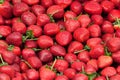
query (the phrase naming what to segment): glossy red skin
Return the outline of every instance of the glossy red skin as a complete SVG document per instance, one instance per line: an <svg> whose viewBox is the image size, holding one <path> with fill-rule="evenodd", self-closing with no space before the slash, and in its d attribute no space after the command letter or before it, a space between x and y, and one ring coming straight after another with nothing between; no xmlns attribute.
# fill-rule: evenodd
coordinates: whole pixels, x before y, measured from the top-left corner
<svg viewBox="0 0 120 80"><path fill-rule="evenodd" d="M13 52L9 51L4 51L4 53L2 55L3 59L9 64L13 64L16 56Z"/></svg>
<svg viewBox="0 0 120 80"><path fill-rule="evenodd" d="M0 67L0 71L1 73L5 73L5 74L9 75L10 78L13 78L15 76L15 72L13 68L9 65L5 66Z"/></svg>
<svg viewBox="0 0 120 80"><path fill-rule="evenodd" d="M110 77L116 74L117 73L114 67L104 67L106 68L102 69L101 74L102 76L106 76Z"/></svg>
<svg viewBox="0 0 120 80"><path fill-rule="evenodd" d="M24 80L28 80L26 73L22 73L22 76Z"/></svg>
<svg viewBox="0 0 120 80"><path fill-rule="evenodd" d="M0 35L2 35L4 37L8 36L11 32L11 28L12 27L8 26L1 25L0 28Z"/></svg>
<svg viewBox="0 0 120 80"><path fill-rule="evenodd" d="M67 62L72 63L77 60L77 56L75 54L71 53L67 53L64 58Z"/></svg>
<svg viewBox="0 0 120 80"><path fill-rule="evenodd" d="M77 74L76 74L74 78L71 80L88 80L88 77L84 74L79 73Z"/></svg>
<svg viewBox="0 0 120 80"><path fill-rule="evenodd" d="M117 66L116 70L119 75L120 73L120 66Z"/></svg>
<svg viewBox="0 0 120 80"><path fill-rule="evenodd" d="M101 56L102 55L104 55L104 46L100 44L97 45L93 48L90 50L89 54L91 58L97 58Z"/></svg>
<svg viewBox="0 0 120 80"><path fill-rule="evenodd" d="M53 39L50 37L46 35L42 35L38 38L37 43L40 48L48 48L52 46L53 46Z"/></svg>
<svg viewBox="0 0 120 80"><path fill-rule="evenodd" d="M5 49L9 48L8 47L8 45L6 41L2 40L0 40L0 48Z"/></svg>
<svg viewBox="0 0 120 80"><path fill-rule="evenodd" d="M29 80L38 80L39 78L39 72L34 69L30 69L26 71L26 74Z"/></svg>
<svg viewBox="0 0 120 80"><path fill-rule="evenodd" d="M35 1L31 0L21 0L24 2L29 5L32 5L40 3L39 2L39 0L33 0Z"/></svg>
<svg viewBox="0 0 120 80"><path fill-rule="evenodd" d="M113 57L114 62L119 63L120 63L120 51L116 51L118 52L114 52L112 55L112 59Z"/></svg>
<svg viewBox="0 0 120 80"><path fill-rule="evenodd" d="M22 34L18 32L14 32L10 34L6 37L6 42L7 40L8 44L12 44L16 46L20 46L22 43Z"/></svg>
<svg viewBox="0 0 120 80"><path fill-rule="evenodd" d="M55 79L56 75L56 73L49 69L44 66L43 66L39 69L40 79L41 80L51 80Z"/></svg>
<svg viewBox="0 0 120 80"><path fill-rule="evenodd" d="M16 71L14 72L20 72L20 66L17 64L15 63L10 66Z"/></svg>
<svg viewBox="0 0 120 80"><path fill-rule="evenodd" d="M15 77L11 79L14 80L23 80L22 74L18 72L16 72Z"/></svg>
<svg viewBox="0 0 120 80"><path fill-rule="evenodd" d="M65 29L65 25L63 20L59 20L57 23L57 25L61 28L59 29L63 30Z"/></svg>
<svg viewBox="0 0 120 80"><path fill-rule="evenodd" d="M60 5L60 7L65 8L69 6L72 2L72 0L65 0L67 1L63 0L54 0L54 3L58 5Z"/></svg>
<svg viewBox="0 0 120 80"><path fill-rule="evenodd" d="M41 5L33 5L32 8L32 10L37 17L39 15L45 13L45 8Z"/></svg>
<svg viewBox="0 0 120 80"><path fill-rule="evenodd" d="M26 60L30 57L35 56L36 55L34 50L27 48L26 48L22 50L22 57Z"/></svg>
<svg viewBox="0 0 120 80"><path fill-rule="evenodd" d="M77 41L73 41L69 44L68 49L68 53L74 53L76 51L82 50L83 48L83 44Z"/></svg>
<svg viewBox="0 0 120 80"><path fill-rule="evenodd" d="M70 10L71 10L77 14L78 16L82 11L82 4L81 3L77 1L73 1L70 6Z"/></svg>
<svg viewBox="0 0 120 80"><path fill-rule="evenodd" d="M117 19L115 18L120 18L120 11L116 9L114 9L110 11L108 15L108 20L112 22L113 22Z"/></svg>
<svg viewBox="0 0 120 80"><path fill-rule="evenodd" d="M73 79L76 74L76 70L71 68L67 68L64 72L64 75L68 77L69 79Z"/></svg>
<svg viewBox="0 0 120 80"><path fill-rule="evenodd" d="M58 76L54 79L57 80L69 80L68 77L65 76L65 75L62 75Z"/></svg>
<svg viewBox="0 0 120 80"><path fill-rule="evenodd" d="M11 18L12 16L12 7L8 1L4 1L0 6L0 15L1 15L5 18Z"/></svg>
<svg viewBox="0 0 120 80"><path fill-rule="evenodd" d="M53 5L54 1L53 3L53 0L41 0L41 5L45 7L46 8L47 8Z"/></svg>
<svg viewBox="0 0 120 80"><path fill-rule="evenodd" d="M16 16L21 16L22 12L23 14L24 12L29 10L29 6L25 3L23 2L19 2L21 3L16 3L13 7L13 14Z"/></svg>
<svg viewBox="0 0 120 80"><path fill-rule="evenodd" d="M76 13L75 13L72 11L66 11L64 14L64 19L65 21L69 19L73 19L77 16Z"/></svg>
<svg viewBox="0 0 120 80"><path fill-rule="evenodd" d="M119 4L120 2L119 0L109 0L114 3L115 7L120 8Z"/></svg>
<svg viewBox="0 0 120 80"><path fill-rule="evenodd" d="M21 3L21 0L11 0L13 4L20 3Z"/></svg>
<svg viewBox="0 0 120 80"><path fill-rule="evenodd" d="M95 78L95 80L105 80L107 79L103 76L98 76L100 77Z"/></svg>
<svg viewBox="0 0 120 80"><path fill-rule="evenodd" d="M36 37L40 37L38 36L42 35L42 28L36 25L31 25L27 27L27 30L32 30L32 32L35 38Z"/></svg>
<svg viewBox="0 0 120 80"><path fill-rule="evenodd" d="M50 18L45 14L39 14L39 16L37 18L37 25L39 26L43 26L48 23L50 22Z"/></svg>
<svg viewBox="0 0 120 80"><path fill-rule="evenodd" d="M91 74L96 73L96 70L94 66L90 65L86 65L85 67L85 71L87 74Z"/></svg>
<svg viewBox="0 0 120 80"><path fill-rule="evenodd" d="M117 31L116 29L115 36L120 38L120 29L118 29Z"/></svg>
<svg viewBox="0 0 120 80"><path fill-rule="evenodd" d="M29 68L26 63L21 61L19 64L21 72L26 72Z"/></svg>
<svg viewBox="0 0 120 80"><path fill-rule="evenodd" d="M88 51L83 51L79 53L78 56L77 56L79 60L86 63L90 60L89 53Z"/></svg>
<svg viewBox="0 0 120 80"><path fill-rule="evenodd" d="M79 16L78 15L78 20L82 28L88 27L89 23L90 25L91 20L89 16L84 14Z"/></svg>
<svg viewBox="0 0 120 80"><path fill-rule="evenodd" d="M84 42L89 39L90 34L89 33L88 29L84 28L78 28L74 31L73 35L74 39L80 42Z"/></svg>
<svg viewBox="0 0 120 80"><path fill-rule="evenodd" d="M32 40L28 40L25 42L25 46L28 48L36 48L37 46L37 42Z"/></svg>
<svg viewBox="0 0 120 80"><path fill-rule="evenodd" d="M12 26L12 31L15 32L20 32L21 34L25 34L26 33L26 29L27 29L25 24L21 22L16 22L18 23L14 23Z"/></svg>
<svg viewBox="0 0 120 80"><path fill-rule="evenodd" d="M55 64L54 67L56 69L58 70L56 71L63 72L67 69L69 65L67 61L66 60L58 59L57 59Z"/></svg>
<svg viewBox="0 0 120 80"><path fill-rule="evenodd" d="M114 9L114 3L110 1L105 0L107 1L102 1L101 4L102 7L104 12L108 13L112 10Z"/></svg>
<svg viewBox="0 0 120 80"><path fill-rule="evenodd" d="M88 61L87 64L88 65L93 65L91 66L95 67L96 70L98 70L98 63L96 59L92 59Z"/></svg>
<svg viewBox="0 0 120 80"><path fill-rule="evenodd" d="M104 21L101 27L102 32L105 33L114 33L114 31L113 24L109 21Z"/></svg>
<svg viewBox="0 0 120 80"><path fill-rule="evenodd" d="M101 14L102 12L102 8L98 2L93 1L89 1L85 3L84 8L85 11L90 14Z"/></svg>
<svg viewBox="0 0 120 80"><path fill-rule="evenodd" d="M110 77L110 80L120 80L120 75L118 74L115 75Z"/></svg>
<svg viewBox="0 0 120 80"><path fill-rule="evenodd" d="M47 35L51 36L55 35L60 31L60 27L55 23L47 23L44 27L44 33Z"/></svg>
<svg viewBox="0 0 120 80"><path fill-rule="evenodd" d="M115 52L119 50L120 50L120 38L115 37L117 38L112 38L108 41L107 41L106 45L107 45L109 51L111 52Z"/></svg>
<svg viewBox="0 0 120 80"><path fill-rule="evenodd" d="M64 12L63 8L58 5L54 5L50 6L47 10L47 14L51 14L54 18L58 19L63 17L64 13Z"/></svg>
<svg viewBox="0 0 120 80"><path fill-rule="evenodd" d="M39 58L41 61L46 63L52 61L53 60L53 56L51 52L48 50L43 50L38 53L39 57Z"/></svg>
<svg viewBox="0 0 120 80"><path fill-rule="evenodd" d="M0 80L10 80L10 78L7 74L3 73L0 73Z"/></svg>
<svg viewBox="0 0 120 80"><path fill-rule="evenodd" d="M93 48L97 45L102 43L102 42L101 38L91 38L87 40L87 46L88 46L92 49Z"/></svg>
<svg viewBox="0 0 120 80"><path fill-rule="evenodd" d="M110 33L102 35L102 39L105 43L112 38L113 38L113 34L108 34Z"/></svg>
<svg viewBox="0 0 120 80"><path fill-rule="evenodd" d="M0 25L3 25L5 22L4 18L0 15Z"/></svg>
<svg viewBox="0 0 120 80"><path fill-rule="evenodd" d="M50 47L50 52L55 56L65 56L66 55L66 51L65 48L59 45L54 45Z"/></svg>
<svg viewBox="0 0 120 80"><path fill-rule="evenodd" d="M78 20L70 19L69 19L65 21L65 26L66 30L70 32L74 32L76 29L80 27L80 24Z"/></svg>
<svg viewBox="0 0 120 80"><path fill-rule="evenodd" d="M12 25L12 20L10 19L5 19L5 25L9 25L8 26Z"/></svg>
<svg viewBox="0 0 120 80"><path fill-rule="evenodd" d="M98 67L100 68L104 68L110 66L113 62L113 60L111 56L107 56L103 55L99 57L98 60Z"/></svg>
<svg viewBox="0 0 120 80"><path fill-rule="evenodd" d="M92 22L95 24L101 25L103 22L103 17L100 15L94 14L96 15L92 15L91 18Z"/></svg>
<svg viewBox="0 0 120 80"><path fill-rule="evenodd" d="M90 26L89 27L88 29L90 33L90 36L95 38L96 37L100 37L101 35L101 29L99 25L95 24L94 24Z"/></svg>
<svg viewBox="0 0 120 80"><path fill-rule="evenodd" d="M75 69L76 71L81 72L82 71L82 67L85 67L86 66L84 62L75 61L75 63L74 61L71 65L71 68Z"/></svg>
<svg viewBox="0 0 120 80"><path fill-rule="evenodd" d="M37 19L35 15L31 12L29 11L24 12L21 16L21 20L27 25L34 25L35 24Z"/></svg>
<svg viewBox="0 0 120 80"><path fill-rule="evenodd" d="M42 66L42 62L40 60L37 56L32 56L27 59L28 62L33 68L38 69Z"/></svg>
<svg viewBox="0 0 120 80"><path fill-rule="evenodd" d="M58 43L62 46L66 46L67 45L71 42L72 38L72 34L70 32L66 31L62 31L58 33L57 33L55 37L55 38L57 42Z"/></svg>
<svg viewBox="0 0 120 80"><path fill-rule="evenodd" d="M16 17L12 19L11 23L13 24L19 22L21 22L21 19L18 17Z"/></svg>

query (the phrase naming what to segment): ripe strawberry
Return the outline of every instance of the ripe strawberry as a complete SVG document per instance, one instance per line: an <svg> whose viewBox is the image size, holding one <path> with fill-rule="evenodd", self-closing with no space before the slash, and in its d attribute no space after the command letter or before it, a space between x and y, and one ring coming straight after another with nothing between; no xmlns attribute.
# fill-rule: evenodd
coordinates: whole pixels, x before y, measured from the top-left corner
<svg viewBox="0 0 120 80"><path fill-rule="evenodd" d="M70 10L74 12L78 15L82 12L82 4L76 0L77 1L73 1L70 6Z"/></svg>
<svg viewBox="0 0 120 80"><path fill-rule="evenodd" d="M118 74L115 75L110 77L110 80L119 80L120 79L120 75Z"/></svg>
<svg viewBox="0 0 120 80"><path fill-rule="evenodd" d="M21 0L11 0L13 4L20 3L21 3Z"/></svg>
<svg viewBox="0 0 120 80"><path fill-rule="evenodd" d="M67 76L63 75L59 75L61 76L58 76L54 79L57 80L69 80Z"/></svg>
<svg viewBox="0 0 120 80"><path fill-rule="evenodd" d="M29 0L21 0L24 2L29 5L33 5L39 3L39 0L33 0L35 1Z"/></svg>
<svg viewBox="0 0 120 80"><path fill-rule="evenodd" d="M47 68L44 66L43 66L39 69L40 79L41 80L51 80L55 79L56 75L56 73L48 68Z"/></svg>
<svg viewBox="0 0 120 80"><path fill-rule="evenodd" d="M89 16L84 14L83 14L79 16L78 15L78 20L82 28L88 27L89 23L90 25L91 20Z"/></svg>
<svg viewBox="0 0 120 80"><path fill-rule="evenodd" d="M18 72L16 72L15 77L11 79L14 80L23 80L22 74Z"/></svg>
<svg viewBox="0 0 120 80"><path fill-rule="evenodd" d="M10 78L7 74L3 73L0 73L0 80L10 80Z"/></svg>
<svg viewBox="0 0 120 80"><path fill-rule="evenodd" d="M20 69L22 72L26 72L29 68L27 64L24 62L22 61L19 63Z"/></svg>
<svg viewBox="0 0 120 80"><path fill-rule="evenodd" d="M76 29L80 27L80 24L78 20L70 19L69 19L65 21L65 26L66 30L70 32L74 32Z"/></svg>
<svg viewBox="0 0 120 80"><path fill-rule="evenodd" d="M32 40L28 40L25 42L25 46L28 48L36 48L37 46L37 42Z"/></svg>
<svg viewBox="0 0 120 80"><path fill-rule="evenodd" d="M102 8L98 2L93 1L89 1L84 4L84 9L87 13L92 14L101 14L102 12Z"/></svg>
<svg viewBox="0 0 120 80"><path fill-rule="evenodd" d="M120 51L119 51L112 53L112 57L114 61L114 62L119 63L120 63Z"/></svg>
<svg viewBox="0 0 120 80"><path fill-rule="evenodd" d="M64 72L64 75L68 77L69 79L73 79L76 74L76 70L71 68L67 68Z"/></svg>
<svg viewBox="0 0 120 80"><path fill-rule="evenodd" d="M50 52L55 56L65 56L66 55L66 51L65 48L59 45L54 45L50 47Z"/></svg>
<svg viewBox="0 0 120 80"><path fill-rule="evenodd" d="M78 73L80 74L76 74L74 78L71 80L88 80L88 77L84 74Z"/></svg>
<svg viewBox="0 0 120 80"><path fill-rule="evenodd" d="M89 64L90 65L86 65L85 68L85 73L87 74L91 74L96 73L96 71L95 67Z"/></svg>
<svg viewBox="0 0 120 80"><path fill-rule="evenodd" d="M72 34L70 32L66 31L62 31L62 32L57 33L55 38L58 43L63 46L65 46L69 44L71 42L72 38Z"/></svg>
<svg viewBox="0 0 120 80"><path fill-rule="evenodd" d="M98 76L98 77L94 79L96 80L105 80L107 79L103 76Z"/></svg>
<svg viewBox="0 0 120 80"><path fill-rule="evenodd" d="M0 36L3 37L1 36L5 37L8 36L11 32L11 27L9 26L5 26L1 25L0 28Z"/></svg>
<svg viewBox="0 0 120 80"><path fill-rule="evenodd" d="M67 62L72 63L77 60L77 56L76 55L72 53L67 53L69 54L66 54L64 58Z"/></svg>
<svg viewBox="0 0 120 80"><path fill-rule="evenodd" d="M113 38L113 34L105 33L107 34L102 35L102 40L106 43L108 41L112 38Z"/></svg>
<svg viewBox="0 0 120 80"><path fill-rule="evenodd" d="M117 73L114 67L105 67L101 72L102 77L103 76L106 76L110 77L116 74Z"/></svg>
<svg viewBox="0 0 120 80"><path fill-rule="evenodd" d="M88 61L87 64L88 65L93 65L91 66L95 67L96 70L98 70L98 63L96 59L92 59Z"/></svg>
<svg viewBox="0 0 120 80"><path fill-rule="evenodd" d="M69 19L75 19L77 15L75 15L77 14L71 11L66 11L64 14L64 21L65 21Z"/></svg>
<svg viewBox="0 0 120 80"><path fill-rule="evenodd" d="M116 29L115 36L120 38L120 29L118 29L117 31Z"/></svg>
<svg viewBox="0 0 120 80"><path fill-rule="evenodd" d="M11 66L16 72L20 72L20 66L16 63L12 64Z"/></svg>
<svg viewBox="0 0 120 80"><path fill-rule="evenodd" d="M91 18L92 22L95 24L101 25L103 22L103 17L100 15L94 14L96 15L92 15Z"/></svg>
<svg viewBox="0 0 120 80"><path fill-rule="evenodd" d="M84 42L89 39L90 34L89 33L88 29L84 28L78 28L74 31L73 35L74 39L80 42Z"/></svg>
<svg viewBox="0 0 120 80"><path fill-rule="evenodd" d="M32 12L28 11L24 12L21 16L21 20L27 25L34 25L36 22L36 17Z"/></svg>
<svg viewBox="0 0 120 80"><path fill-rule="evenodd" d="M0 15L0 25L3 25L5 21L3 17Z"/></svg>
<svg viewBox="0 0 120 80"><path fill-rule="evenodd" d="M29 10L29 6L25 3L23 2L19 2L21 3L16 3L13 7L13 14L16 16L21 16L22 12L23 14L24 12Z"/></svg>
<svg viewBox="0 0 120 80"><path fill-rule="evenodd" d="M116 70L119 75L120 73L120 66L117 66Z"/></svg>
<svg viewBox="0 0 120 80"><path fill-rule="evenodd" d="M0 40L0 48L7 49L8 47L8 45L6 41L2 40Z"/></svg>
<svg viewBox="0 0 120 80"><path fill-rule="evenodd" d="M53 3L53 0L41 0L41 5L46 8L47 8L53 5L54 1Z"/></svg>

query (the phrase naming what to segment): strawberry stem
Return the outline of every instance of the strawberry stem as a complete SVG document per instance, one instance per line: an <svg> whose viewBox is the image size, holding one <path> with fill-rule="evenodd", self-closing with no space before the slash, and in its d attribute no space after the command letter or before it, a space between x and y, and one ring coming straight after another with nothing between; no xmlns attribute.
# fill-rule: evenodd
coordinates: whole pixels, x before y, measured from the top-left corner
<svg viewBox="0 0 120 80"><path fill-rule="evenodd" d="M107 56L111 56L112 55L111 52L108 52L108 48L106 46L104 49L106 57Z"/></svg>
<svg viewBox="0 0 120 80"><path fill-rule="evenodd" d="M108 76L106 76L106 80L110 80Z"/></svg>
<svg viewBox="0 0 120 80"><path fill-rule="evenodd" d="M51 22L55 22L54 17L53 19L53 15L49 14L48 15L49 17Z"/></svg>
<svg viewBox="0 0 120 80"><path fill-rule="evenodd" d="M52 71L57 60L56 57L51 67L50 68Z"/></svg>
<svg viewBox="0 0 120 80"><path fill-rule="evenodd" d="M4 36L0 35L0 39Z"/></svg>
<svg viewBox="0 0 120 80"><path fill-rule="evenodd" d="M0 0L0 4L3 4L4 2L4 0Z"/></svg>
<svg viewBox="0 0 120 80"><path fill-rule="evenodd" d="M9 45L7 49L7 50L12 51L14 47L14 45Z"/></svg>
<svg viewBox="0 0 120 80"><path fill-rule="evenodd" d="M34 51L41 51L43 49L32 48Z"/></svg>
<svg viewBox="0 0 120 80"><path fill-rule="evenodd" d="M2 63L1 62L0 67L3 66L8 65L8 63L4 62L2 57L0 53L0 59Z"/></svg>
<svg viewBox="0 0 120 80"><path fill-rule="evenodd" d="M22 59L21 61L25 62L25 64L27 64L29 68L33 69L33 68L27 61Z"/></svg>

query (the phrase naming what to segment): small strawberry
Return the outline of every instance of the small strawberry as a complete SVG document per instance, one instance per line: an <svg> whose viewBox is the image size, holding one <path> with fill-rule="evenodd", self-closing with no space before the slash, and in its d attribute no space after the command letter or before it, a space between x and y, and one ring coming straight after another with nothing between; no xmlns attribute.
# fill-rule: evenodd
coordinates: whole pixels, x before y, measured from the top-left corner
<svg viewBox="0 0 120 80"><path fill-rule="evenodd" d="M75 54L71 53L67 53L64 58L67 62L72 63L76 61L77 60L77 56Z"/></svg>
<svg viewBox="0 0 120 80"><path fill-rule="evenodd" d="M7 74L3 73L0 73L0 80L10 80L10 78Z"/></svg>
<svg viewBox="0 0 120 80"><path fill-rule="evenodd" d="M54 4L53 0L41 0L41 5L46 8L47 8L53 5Z"/></svg>
<svg viewBox="0 0 120 80"><path fill-rule="evenodd" d="M110 80L120 80L120 75L118 74L112 76L111 75Z"/></svg>
<svg viewBox="0 0 120 80"><path fill-rule="evenodd" d="M105 80L107 79L103 76L98 76L98 77L94 79L96 80Z"/></svg>
<svg viewBox="0 0 120 80"><path fill-rule="evenodd" d="M107 33L103 35L102 34L102 39L106 44L107 42L108 41L115 36L112 34Z"/></svg>
<svg viewBox="0 0 120 80"><path fill-rule="evenodd" d="M92 15L91 18L92 22L95 24L101 25L103 22L103 17L100 15L94 14L96 15Z"/></svg>
<svg viewBox="0 0 120 80"><path fill-rule="evenodd" d="M1 25L0 28L0 35L1 37L5 37L8 36L11 32L11 27L9 26L5 26Z"/></svg>
<svg viewBox="0 0 120 80"><path fill-rule="evenodd" d="M114 61L114 62L119 63L120 63L120 51L119 51L112 53L112 57Z"/></svg>
<svg viewBox="0 0 120 80"><path fill-rule="evenodd" d="M73 79L76 74L76 70L71 68L67 68L64 72L64 75L68 77L69 79Z"/></svg>
<svg viewBox="0 0 120 80"><path fill-rule="evenodd" d="M98 70L98 63L96 59L92 59L88 61L87 64L88 65L93 65L91 66L95 67L96 70Z"/></svg>
<svg viewBox="0 0 120 80"><path fill-rule="evenodd" d="M64 21L68 20L69 19L75 19L77 15L73 12L71 11L66 11L64 14Z"/></svg>
<svg viewBox="0 0 120 80"><path fill-rule="evenodd" d="M74 78L71 80L88 80L88 77L84 74L80 74L82 73L78 74L80 73L76 74Z"/></svg>

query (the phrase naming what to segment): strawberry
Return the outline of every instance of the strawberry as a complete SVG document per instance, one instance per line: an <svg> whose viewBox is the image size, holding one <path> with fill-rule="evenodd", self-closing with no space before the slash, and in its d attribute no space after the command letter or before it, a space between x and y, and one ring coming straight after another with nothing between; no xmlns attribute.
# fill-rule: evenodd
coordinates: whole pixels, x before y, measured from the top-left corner
<svg viewBox="0 0 120 80"><path fill-rule="evenodd" d="M21 0L24 2L29 5L33 5L39 3L39 0L33 0L35 1L29 0Z"/></svg>
<svg viewBox="0 0 120 80"><path fill-rule="evenodd" d="M3 25L5 21L3 17L0 15L0 25Z"/></svg>
<svg viewBox="0 0 120 80"><path fill-rule="evenodd" d="M96 80L105 80L107 79L103 76L98 76L98 77L94 79Z"/></svg>
<svg viewBox="0 0 120 80"><path fill-rule="evenodd" d="M115 36L120 38L120 29L118 29L117 31L116 29Z"/></svg>
<svg viewBox="0 0 120 80"><path fill-rule="evenodd" d="M36 48L37 46L37 42L33 40L28 40L25 42L25 46L28 48Z"/></svg>
<svg viewBox="0 0 120 80"><path fill-rule="evenodd" d="M84 74L83 74L79 73L81 74L76 74L74 78L71 80L88 80L88 77Z"/></svg>
<svg viewBox="0 0 120 80"><path fill-rule="evenodd" d="M64 58L67 62L72 63L77 60L77 56L75 54L69 53L67 54L66 54Z"/></svg>
<svg viewBox="0 0 120 80"><path fill-rule="evenodd" d="M106 43L108 41L112 38L113 38L113 34L105 33L107 34L102 35L102 40Z"/></svg>
<svg viewBox="0 0 120 80"><path fill-rule="evenodd" d="M13 4L20 3L21 3L21 0L11 0Z"/></svg>
<svg viewBox="0 0 120 80"><path fill-rule="evenodd" d="M22 61L19 63L20 69L22 72L26 72L29 68L27 64L24 62Z"/></svg>
<svg viewBox="0 0 120 80"><path fill-rule="evenodd" d="M0 73L0 80L10 80L10 78L7 74L3 73Z"/></svg>
<svg viewBox="0 0 120 80"><path fill-rule="evenodd" d="M85 73L87 74L91 74L96 73L96 71L95 67L94 67L91 65L86 65L85 68Z"/></svg>
<svg viewBox="0 0 120 80"><path fill-rule="evenodd" d="M8 47L8 45L6 41L2 40L0 40L0 48L7 49Z"/></svg>
<svg viewBox="0 0 120 80"><path fill-rule="evenodd" d="M73 79L76 73L76 70L71 68L68 68L64 71L64 75L68 77L69 79Z"/></svg>
<svg viewBox="0 0 120 80"><path fill-rule="evenodd" d="M115 62L120 63L120 51L118 51L113 53L112 52L112 57L114 61Z"/></svg>
<svg viewBox="0 0 120 80"><path fill-rule="evenodd" d="M68 20L69 19L75 19L76 15L77 17L76 13L75 13L72 11L66 11L64 14L64 21Z"/></svg>
<svg viewBox="0 0 120 80"><path fill-rule="evenodd" d="M53 5L54 1L53 3L53 0L41 0L41 5L46 8L47 8Z"/></svg>
<svg viewBox="0 0 120 80"><path fill-rule="evenodd" d="M118 74L115 75L110 77L110 80L119 80L120 79L120 75Z"/></svg>
<svg viewBox="0 0 120 80"><path fill-rule="evenodd" d="M65 75L62 75L58 76L54 79L57 80L69 80L68 77L65 76Z"/></svg>
<svg viewBox="0 0 120 80"><path fill-rule="evenodd" d="M91 66L95 67L96 70L98 70L98 63L96 59L92 59L88 61L87 64L88 65L93 65Z"/></svg>
<svg viewBox="0 0 120 80"><path fill-rule="evenodd" d="M11 32L11 27L9 26L2 26L1 24L0 29L0 35L1 37L5 37L8 36Z"/></svg>
<svg viewBox="0 0 120 80"><path fill-rule="evenodd" d="M95 24L101 25L103 22L103 17L100 15L94 14L96 15L92 15L91 18L92 22Z"/></svg>

